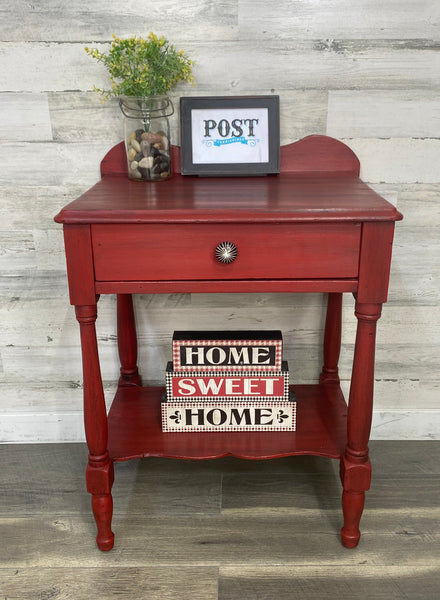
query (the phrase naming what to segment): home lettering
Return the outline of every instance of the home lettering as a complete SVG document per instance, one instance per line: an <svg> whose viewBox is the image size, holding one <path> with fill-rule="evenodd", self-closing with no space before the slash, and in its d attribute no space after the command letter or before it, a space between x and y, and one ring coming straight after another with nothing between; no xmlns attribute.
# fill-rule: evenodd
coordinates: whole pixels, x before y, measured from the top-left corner
<svg viewBox="0 0 440 600"><path fill-rule="evenodd" d="M185 411L185 426L190 427L195 425L202 426L207 424L215 427L227 424L230 425L240 425L243 421L247 425L265 426L273 424L273 415L272 408L254 407L256 408L232 408L228 411L221 408L213 408L207 409L199 408L195 409L187 408Z"/></svg>
<svg viewBox="0 0 440 600"><path fill-rule="evenodd" d="M274 346L244 346L240 347L234 346L215 346L211 347L197 346L188 346L181 349L180 356L182 365L186 366L209 365L221 366L225 365L270 365L275 364L275 356L276 350Z"/></svg>

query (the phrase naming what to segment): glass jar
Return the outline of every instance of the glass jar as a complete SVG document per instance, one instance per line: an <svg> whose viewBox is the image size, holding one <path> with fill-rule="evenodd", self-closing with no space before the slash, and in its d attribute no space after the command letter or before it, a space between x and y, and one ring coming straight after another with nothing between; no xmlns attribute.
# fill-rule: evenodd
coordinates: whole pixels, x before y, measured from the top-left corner
<svg viewBox="0 0 440 600"><path fill-rule="evenodd" d="M129 178L138 181L165 181L171 177L170 131L169 117L174 113L174 107L168 96L154 96L142 97L126 96L121 98L119 104L124 117L124 127L125 145L127 154L128 174Z"/></svg>

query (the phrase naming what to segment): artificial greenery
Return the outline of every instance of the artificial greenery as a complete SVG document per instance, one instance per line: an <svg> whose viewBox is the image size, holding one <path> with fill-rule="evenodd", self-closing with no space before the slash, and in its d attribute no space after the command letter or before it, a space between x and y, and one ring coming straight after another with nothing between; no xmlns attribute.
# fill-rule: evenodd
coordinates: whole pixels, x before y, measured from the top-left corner
<svg viewBox="0 0 440 600"><path fill-rule="evenodd" d="M140 37L121 39L113 35L113 41L107 54L85 47L86 52L96 60L103 63L108 69L112 86L109 90L93 88L107 98L114 96L136 96L141 97L166 94L180 81L193 82L192 69L193 61L184 55L184 51L177 51L163 36L159 38L151 31L147 40Z"/></svg>

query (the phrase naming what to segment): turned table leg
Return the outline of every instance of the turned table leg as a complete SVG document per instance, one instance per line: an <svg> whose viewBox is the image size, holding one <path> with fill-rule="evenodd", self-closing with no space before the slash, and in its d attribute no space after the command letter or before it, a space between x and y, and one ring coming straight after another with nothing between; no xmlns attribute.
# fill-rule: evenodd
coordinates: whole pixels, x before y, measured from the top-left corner
<svg viewBox="0 0 440 600"><path fill-rule="evenodd" d="M334 382L339 383L338 366L341 345L342 299L342 293L328 293L328 299L324 337L324 362L320 378L320 383Z"/></svg>
<svg viewBox="0 0 440 600"><path fill-rule="evenodd" d="M112 509L112 501L111 490L114 478L113 469L113 463L109 457L107 446L108 439L107 416L100 369L95 326L97 315L97 306L95 305L75 306L76 316L80 326L84 387L84 417L86 438L89 450L88 464L86 470L87 491L92 494L92 508L97 526L97 544L100 550L108 551L113 547L114 535L111 529Z"/></svg>
<svg viewBox="0 0 440 600"><path fill-rule="evenodd" d="M138 371L137 362L137 339L132 297L131 294L117 294L117 324L118 346L119 355L121 366L120 373L119 386L141 386L141 379Z"/></svg>
<svg viewBox="0 0 440 600"><path fill-rule="evenodd" d="M355 312L358 322L348 409L347 438L347 444L344 455L341 460L341 479L343 486L343 493L342 502L344 517L344 525L341 531L342 544L350 549L358 544L360 537L359 525L364 506L365 492L370 488L371 474L371 465L368 454L368 444L372 419L376 325L381 313L381 304L363 304L356 302Z"/></svg>

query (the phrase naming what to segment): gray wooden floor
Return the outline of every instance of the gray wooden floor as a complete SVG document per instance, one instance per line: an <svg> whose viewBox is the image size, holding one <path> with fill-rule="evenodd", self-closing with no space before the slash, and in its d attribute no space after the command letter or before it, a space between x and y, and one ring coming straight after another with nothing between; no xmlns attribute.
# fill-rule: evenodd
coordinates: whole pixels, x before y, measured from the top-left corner
<svg viewBox="0 0 440 600"><path fill-rule="evenodd" d="M83 475L87 452L83 444L0 445L0 600L104 600L108 599L153 600L225 600L404 599L437 600L440 596L440 442L376 442L370 444L374 476L362 521L362 538L359 547L351 551L342 547L337 534L341 525L340 492L336 462L312 457L300 457L262 462L242 461L230 458L216 461L181 461L149 459L116 464L114 528L116 536L115 548L109 553L102 553L95 547L95 529Z"/></svg>

